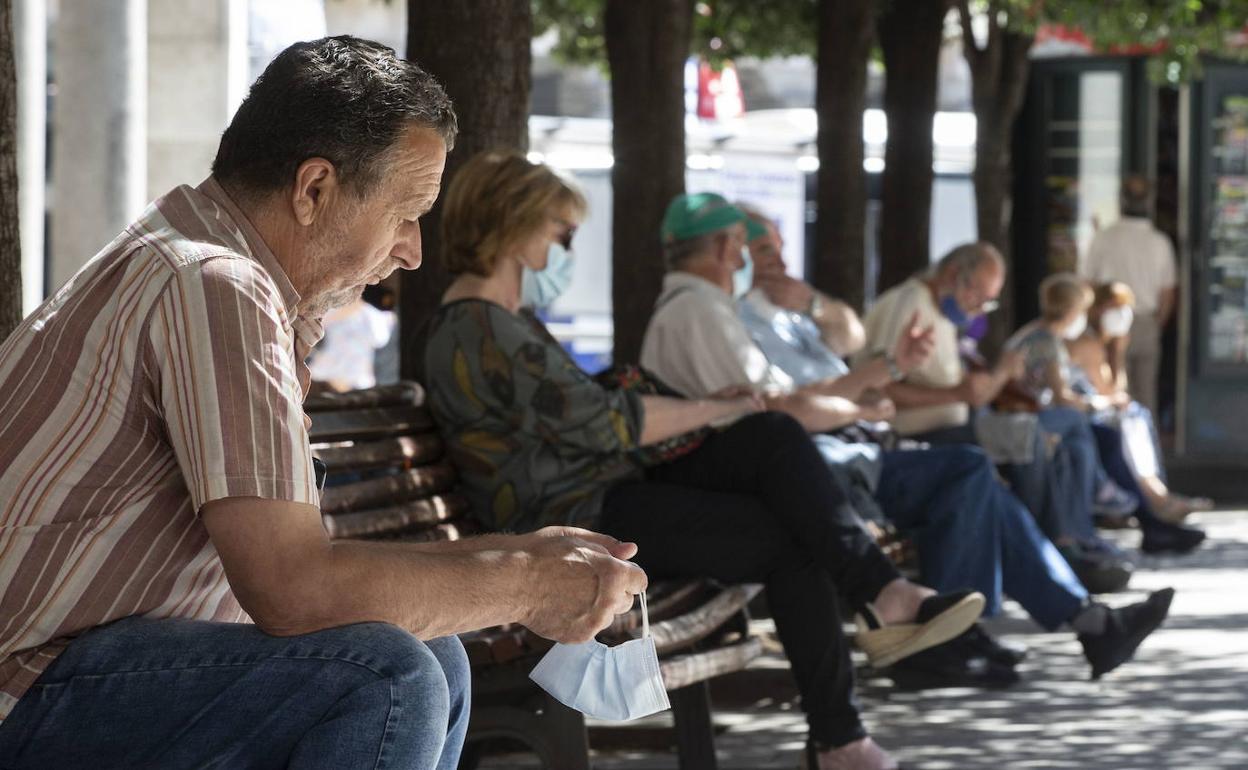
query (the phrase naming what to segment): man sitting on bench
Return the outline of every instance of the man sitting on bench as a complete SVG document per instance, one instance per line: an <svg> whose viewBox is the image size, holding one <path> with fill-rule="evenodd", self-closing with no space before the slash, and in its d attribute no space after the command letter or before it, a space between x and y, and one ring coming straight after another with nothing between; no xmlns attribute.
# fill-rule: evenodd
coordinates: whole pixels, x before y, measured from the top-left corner
<svg viewBox="0 0 1248 770"><path fill-rule="evenodd" d="M923 364L929 354L931 332L910 319L890 352L851 371L811 333L794 347L819 346L817 352L796 355L805 366L782 367L755 342L734 301L734 277L746 264L744 249L759 256L754 268L766 273L783 270L775 228L768 222L754 220L716 194L678 195L667 208L662 233L669 269L641 350L643 366L689 397L698 398L725 388L752 387L764 392L767 408L795 416L811 433L828 434L859 420L888 422L893 408L887 398L869 395ZM1003 589L1016 597L1040 624L1051 630L1066 623L1078 633L1095 678L1128 659L1142 639L1165 618L1172 590L1159 591L1145 602L1116 610L1093 602L1020 503L1000 485L986 456L976 448L957 445L949 447L875 452L875 498L885 513L916 538L924 580L939 591L962 585L974 587L990 598L990 610L998 610ZM1007 662L1011 656L983 635L965 641L990 657ZM834 435L818 435L818 446L838 462L837 448L827 444L846 441ZM746 315L776 315L755 296ZM819 377L800 370L824 361ZM737 289L743 296L752 283L742 280ZM755 237L746 242L747 223L755 228ZM782 337L793 338L790 327Z"/></svg>
<svg viewBox="0 0 1248 770"><path fill-rule="evenodd" d="M310 379L303 359L319 337L319 318L398 268L415 269L421 262L419 219L433 205L457 124L451 103L435 79L379 44L342 36L293 45L269 65L223 135L211 177L198 187L181 186L157 201L0 345L0 765L14 768L129 767L455 768L468 722L469 669L457 632L515 621L559 642L585 642L631 605L647 578L629 559L636 546L571 527L445 543L330 542L323 527L302 402Z"/></svg>

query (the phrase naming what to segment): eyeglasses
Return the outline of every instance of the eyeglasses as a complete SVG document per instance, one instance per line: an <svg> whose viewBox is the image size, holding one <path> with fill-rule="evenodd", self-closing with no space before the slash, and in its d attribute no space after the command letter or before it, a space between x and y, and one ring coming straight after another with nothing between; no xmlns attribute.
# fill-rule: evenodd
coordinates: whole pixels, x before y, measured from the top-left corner
<svg viewBox="0 0 1248 770"><path fill-rule="evenodd" d="M983 293L969 280L960 278L959 283L963 291L973 292L974 299L973 302L974 306L972 310L968 311L968 315L986 315L998 309L1001 303L994 299L982 299Z"/></svg>
<svg viewBox="0 0 1248 770"><path fill-rule="evenodd" d="M578 228L576 224L567 221L557 217L552 217L558 225L564 228L563 233L555 240L566 250L571 250L571 245Z"/></svg>

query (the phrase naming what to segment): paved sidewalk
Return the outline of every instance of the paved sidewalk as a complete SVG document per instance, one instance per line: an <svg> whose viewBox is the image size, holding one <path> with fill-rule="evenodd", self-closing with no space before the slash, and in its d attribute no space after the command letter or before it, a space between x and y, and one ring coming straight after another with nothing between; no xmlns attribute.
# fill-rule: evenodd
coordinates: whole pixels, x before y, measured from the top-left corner
<svg viewBox="0 0 1248 770"><path fill-rule="evenodd" d="M1077 643L1070 633L1044 634L1014 606L988 624L995 633L1027 644L1033 652L1021 669L1024 683L1004 691L949 689L909 693L894 691L889 681L860 671L860 694L873 736L910 766L931 770L1050 768L1058 770L1224 770L1248 768L1248 511L1210 513L1193 520L1210 531L1210 542L1197 553L1183 558L1142 557L1129 592L1106 598L1113 605L1136 600L1150 590L1170 585L1178 589L1167 624L1147 640L1134 661L1098 682L1091 682ZM776 649L747 671L729 678L714 690L720 768L727 770L795 769L806 730L784 659ZM675 770L677 763L669 745L670 714L626 725L592 724L593 766L601 770ZM517 754L489 758L483 767L535 768L532 757ZM1138 545L1138 532L1113 533L1128 548Z"/></svg>

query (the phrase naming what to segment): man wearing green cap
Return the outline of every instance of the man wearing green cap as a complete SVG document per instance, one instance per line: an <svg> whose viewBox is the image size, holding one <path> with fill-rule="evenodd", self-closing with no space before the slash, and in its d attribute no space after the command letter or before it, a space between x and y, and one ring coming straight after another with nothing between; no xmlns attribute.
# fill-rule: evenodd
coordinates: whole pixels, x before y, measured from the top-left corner
<svg viewBox="0 0 1248 770"><path fill-rule="evenodd" d="M670 386L687 395L715 392L748 384L762 391L768 408L792 414L813 434L836 430L861 419L890 419L891 403L884 399L860 403L858 377L846 378L847 382L798 389L790 376L772 364L753 341L737 313L735 298L744 295L752 285L752 265L745 244L766 234L766 228L715 193L679 195L670 203L661 226L661 237L669 270L643 343L641 363ZM921 329L909 329L895 355L879 361L878 368L901 375L918 365L930 350L930 336Z"/></svg>
<svg viewBox="0 0 1248 770"><path fill-rule="evenodd" d="M683 339L691 314L718 318L722 321L737 318L732 298L751 285L749 257L746 244L766 231L720 195L711 192L677 196L667 208L661 227L661 236L669 270L643 345L642 364L663 376L667 384L684 393L697 389L686 375L687 366L727 387L739 384L740 380L727 364L735 358L731 349L741 342L730 335L715 339L697 341L715 343L708 347ZM744 362L753 382L765 377L768 369L766 358ZM690 349L697 351L696 361L687 361ZM663 321L655 325L661 313Z"/></svg>

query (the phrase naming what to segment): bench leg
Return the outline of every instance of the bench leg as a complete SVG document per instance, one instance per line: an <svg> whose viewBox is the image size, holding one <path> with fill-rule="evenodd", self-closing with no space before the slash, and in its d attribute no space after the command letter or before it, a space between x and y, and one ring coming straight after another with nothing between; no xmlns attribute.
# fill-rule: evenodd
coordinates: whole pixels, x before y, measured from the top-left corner
<svg viewBox="0 0 1248 770"><path fill-rule="evenodd" d="M669 692L669 696L672 706L680 770L716 770L717 766L708 685L704 680Z"/></svg>

